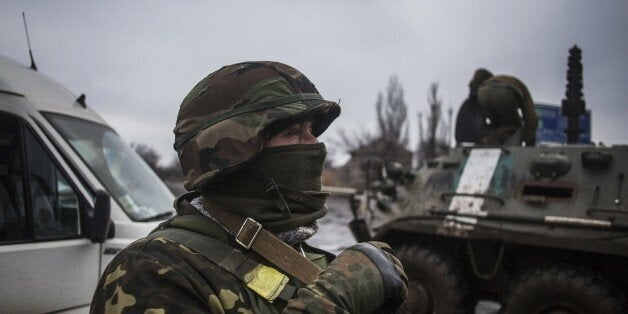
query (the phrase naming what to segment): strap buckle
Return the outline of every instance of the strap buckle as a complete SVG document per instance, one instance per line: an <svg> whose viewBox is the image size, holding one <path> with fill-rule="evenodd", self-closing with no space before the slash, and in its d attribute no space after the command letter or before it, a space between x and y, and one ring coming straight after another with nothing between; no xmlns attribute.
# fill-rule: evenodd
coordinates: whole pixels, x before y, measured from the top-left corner
<svg viewBox="0 0 628 314"><path fill-rule="evenodd" d="M251 246L255 240L262 228L262 225L253 219L249 217L244 221L235 237L235 241L246 249L250 249ZM251 237L247 239L240 240L241 235L244 237ZM246 245L245 242L249 242Z"/></svg>

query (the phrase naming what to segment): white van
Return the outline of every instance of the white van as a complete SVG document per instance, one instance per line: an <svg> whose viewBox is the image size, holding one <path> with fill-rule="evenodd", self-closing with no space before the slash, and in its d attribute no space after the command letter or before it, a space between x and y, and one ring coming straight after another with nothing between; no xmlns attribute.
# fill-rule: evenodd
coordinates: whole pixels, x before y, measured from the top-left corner
<svg viewBox="0 0 628 314"><path fill-rule="evenodd" d="M144 236L162 220L172 216L173 195L153 172L98 114L85 105L84 97L78 97L58 83L36 71L0 55L0 313L34 313L59 311L86 312L102 271L118 251L134 240Z"/></svg>

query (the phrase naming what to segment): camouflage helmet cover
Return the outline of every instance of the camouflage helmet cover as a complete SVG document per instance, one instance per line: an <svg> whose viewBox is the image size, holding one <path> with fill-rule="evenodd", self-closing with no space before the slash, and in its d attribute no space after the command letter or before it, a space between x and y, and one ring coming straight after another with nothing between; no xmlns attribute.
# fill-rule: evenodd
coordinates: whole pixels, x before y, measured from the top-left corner
<svg viewBox="0 0 628 314"><path fill-rule="evenodd" d="M182 101L174 130L175 136L174 147L178 154L184 176L184 185L187 190L195 190L210 182L215 181L224 175L242 167L259 153L269 135L288 123L307 117L313 121L313 135L319 136L341 112L337 103L323 100L313 84L300 71L279 62L261 61L259 62L245 62L226 66L210 74L199 82Z"/></svg>

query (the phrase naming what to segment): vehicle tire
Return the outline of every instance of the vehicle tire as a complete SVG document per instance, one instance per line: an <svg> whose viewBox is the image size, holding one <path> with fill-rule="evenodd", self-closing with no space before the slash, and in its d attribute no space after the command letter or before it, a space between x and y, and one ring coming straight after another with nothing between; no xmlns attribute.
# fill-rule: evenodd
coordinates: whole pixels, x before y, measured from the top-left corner
<svg viewBox="0 0 628 314"><path fill-rule="evenodd" d="M513 285L502 302L502 309L503 313L606 313L625 313L622 298L614 294L611 288L595 275L569 268L552 267L548 269L538 269L523 275L518 282Z"/></svg>
<svg viewBox="0 0 628 314"><path fill-rule="evenodd" d="M397 256L402 263L405 271L409 278L408 291L408 297L401 308L401 313L464 313L469 312L463 279L452 262L443 254L434 249L426 247L404 246L398 250Z"/></svg>

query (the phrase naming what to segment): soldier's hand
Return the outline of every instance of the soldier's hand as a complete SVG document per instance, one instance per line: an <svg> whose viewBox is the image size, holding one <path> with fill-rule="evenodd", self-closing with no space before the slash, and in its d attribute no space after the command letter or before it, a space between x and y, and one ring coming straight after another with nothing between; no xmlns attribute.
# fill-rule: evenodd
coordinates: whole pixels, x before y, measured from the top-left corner
<svg viewBox="0 0 628 314"><path fill-rule="evenodd" d="M399 308L406 299L408 292L407 286L408 284L408 278L401 263L393 254L391 247L386 243L374 241L359 243L347 249L357 250L368 256L378 269L382 278L384 293L384 302L377 312L393 312Z"/></svg>
<svg viewBox="0 0 628 314"><path fill-rule="evenodd" d="M312 313L341 311L352 313L394 312L402 304L407 295L407 278L399 261L392 254L389 246L380 242L366 242L351 246L337 256L313 283L304 288L299 290L297 298L290 301L286 312L308 312Z"/></svg>

